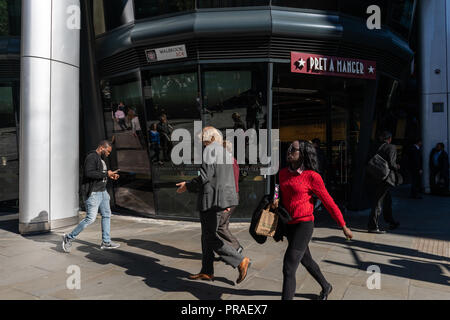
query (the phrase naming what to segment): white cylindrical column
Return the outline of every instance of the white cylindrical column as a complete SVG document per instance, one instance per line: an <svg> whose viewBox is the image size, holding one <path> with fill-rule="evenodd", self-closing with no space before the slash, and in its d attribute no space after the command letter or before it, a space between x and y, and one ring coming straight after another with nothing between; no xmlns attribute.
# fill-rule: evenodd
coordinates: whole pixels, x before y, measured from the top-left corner
<svg viewBox="0 0 450 320"><path fill-rule="evenodd" d="M421 85L420 89L421 99L422 125L423 153L423 166L424 170L423 179L426 194L430 192L429 173L429 157L431 150L435 147L437 143L442 142L446 145L446 150L448 153L449 132L450 116L448 110L448 95L450 91L450 86L447 79L448 71L447 56L449 53L447 50L448 35L449 35L447 26L450 21L446 21L450 15L446 12L450 9L450 5L446 3L446 0L435 0L431 1L420 1L418 12L420 15L419 38L420 52L420 65Z"/></svg>
<svg viewBox="0 0 450 320"><path fill-rule="evenodd" d="M47 231L60 227L76 224L78 220L79 142L79 96L80 8L78 0L22 0L21 94L20 175L19 200L20 204L19 221L19 230L21 234Z"/></svg>

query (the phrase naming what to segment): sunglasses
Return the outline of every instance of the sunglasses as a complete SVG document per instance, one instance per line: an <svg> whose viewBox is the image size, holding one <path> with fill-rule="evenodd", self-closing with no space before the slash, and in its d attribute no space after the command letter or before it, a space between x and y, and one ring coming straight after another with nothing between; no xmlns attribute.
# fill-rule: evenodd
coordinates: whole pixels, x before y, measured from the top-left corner
<svg viewBox="0 0 450 320"><path fill-rule="evenodd" d="M289 153L293 153L301 150L296 148L292 145L291 144L287 151Z"/></svg>

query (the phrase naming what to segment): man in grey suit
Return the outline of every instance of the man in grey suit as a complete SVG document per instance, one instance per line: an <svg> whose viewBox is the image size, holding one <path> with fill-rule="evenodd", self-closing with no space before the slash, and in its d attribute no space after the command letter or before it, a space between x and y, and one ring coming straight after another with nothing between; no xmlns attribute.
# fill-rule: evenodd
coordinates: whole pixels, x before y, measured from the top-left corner
<svg viewBox="0 0 450 320"><path fill-rule="evenodd" d="M200 171L200 175L188 182L182 182L177 184L178 188L176 193L182 193L186 191L195 192L199 192L198 204L202 233L202 268L200 273L188 277L194 280L214 280L214 251L218 254L226 264L230 265L234 268L238 268L239 274L238 278L236 282L239 283L245 279L250 262L249 258L242 255L234 248L228 244L223 242L218 236L217 232L221 217L223 211L230 211L230 208L238 205L238 198L236 190L233 166L232 162L221 162L217 161L220 154L226 154L223 145L222 135L214 127L205 127L202 132L202 137L203 145L211 151L215 153L215 161L208 161L209 159L204 159Z"/></svg>
<svg viewBox="0 0 450 320"><path fill-rule="evenodd" d="M395 221L392 214L392 200L390 192L390 187L398 184L396 172L400 167L397 163L397 152L396 148L392 143L392 134L386 130L380 135L381 144L378 149L377 153L385 160L387 161L391 170L386 180L378 182L375 188L374 200L368 224L368 232L373 233L386 233L378 227L378 221L379 217L383 211L384 220L388 223L391 231L399 226L399 222Z"/></svg>

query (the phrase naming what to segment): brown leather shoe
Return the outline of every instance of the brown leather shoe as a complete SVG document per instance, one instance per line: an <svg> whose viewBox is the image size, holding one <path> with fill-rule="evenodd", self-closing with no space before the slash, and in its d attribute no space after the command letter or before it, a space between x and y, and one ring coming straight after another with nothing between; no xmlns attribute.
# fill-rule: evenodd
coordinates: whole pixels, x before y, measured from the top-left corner
<svg viewBox="0 0 450 320"><path fill-rule="evenodd" d="M189 279L194 280L202 280L213 281L214 279L214 275L204 274L205 273L200 273L198 274L191 275L190 274Z"/></svg>
<svg viewBox="0 0 450 320"><path fill-rule="evenodd" d="M241 283L246 277L248 269L250 265L250 260L248 257L244 257L244 258L238 267L239 272L239 276L237 280L236 281L237 284Z"/></svg>

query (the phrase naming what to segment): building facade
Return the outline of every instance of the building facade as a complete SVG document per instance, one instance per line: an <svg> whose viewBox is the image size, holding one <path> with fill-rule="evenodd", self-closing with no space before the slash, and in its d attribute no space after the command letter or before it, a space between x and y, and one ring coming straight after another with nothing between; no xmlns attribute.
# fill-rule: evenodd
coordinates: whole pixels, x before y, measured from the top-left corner
<svg viewBox="0 0 450 320"><path fill-rule="evenodd" d="M292 140L319 138L324 156L324 178L330 191L343 208L360 209L369 207L367 185L364 176L364 163L379 130L391 130L400 149L414 129L413 115L418 110L408 98L414 53L412 48L416 1L362 1L358 0L302 1L275 0L235 1L203 1L81 0L82 25L81 32L80 79L80 160L101 138L113 141L114 149L109 166L121 169L121 180L109 186L115 210L151 216L185 219L197 219L195 194L175 194L175 183L195 177L199 171L197 165L174 165L170 159L170 150L174 143L164 141L164 134L172 132L160 123L161 115L165 115L171 129L186 129L194 136L194 121L201 121L203 126L212 125L224 131L228 128L280 129L280 163L283 167L286 150ZM270 191L278 177L261 175L259 164L241 165L240 186L240 205L233 217L237 220L249 218L262 195ZM381 8L381 30L370 30L367 26L367 8L374 3ZM160 129L161 149L158 153L151 142L151 127ZM115 114L121 105L128 116L123 124L117 121ZM132 124L140 124L141 130L136 133Z"/></svg>

